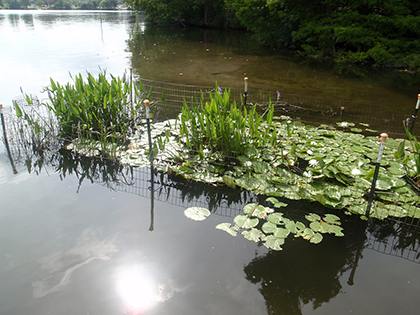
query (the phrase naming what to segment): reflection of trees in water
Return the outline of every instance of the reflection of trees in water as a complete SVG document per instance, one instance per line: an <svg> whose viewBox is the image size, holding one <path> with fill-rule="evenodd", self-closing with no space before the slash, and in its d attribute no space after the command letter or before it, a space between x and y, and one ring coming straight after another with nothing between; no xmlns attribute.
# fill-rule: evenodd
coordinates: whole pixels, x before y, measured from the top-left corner
<svg viewBox="0 0 420 315"><path fill-rule="evenodd" d="M369 225L369 236L372 249L404 258L420 264L420 228L418 222L411 222L411 224L406 224L405 222L397 221L382 221L376 220L375 222L371 221Z"/></svg>
<svg viewBox="0 0 420 315"><path fill-rule="evenodd" d="M266 301L268 314L302 314L301 310L303 305L312 303L314 309L331 300L341 292L343 280L349 285L353 285L357 288L357 268L364 250L376 250L382 253L401 257L419 263L420 253L420 231L416 229L406 229L403 225L390 221L370 220L366 222L350 217L342 216L341 219L345 233L345 238L326 236L320 244L314 245L299 238L292 240L288 239L283 246L284 250L279 252L271 251L263 256L255 257L244 269L247 278L250 282L261 285L260 291ZM344 272L349 272L348 279L339 280Z"/></svg>
<svg viewBox="0 0 420 315"><path fill-rule="evenodd" d="M339 294L342 288L340 278L343 272L352 268L356 262L357 251L363 248L366 237L364 233L365 225L358 222L347 222L345 224L346 238L340 238L327 235L320 244L314 245L300 238L287 240L283 246L283 251L270 251L266 255L254 258L244 269L247 278L250 282L261 285L260 292L265 297L268 314L302 314L301 309L304 304L312 303L314 309L329 301Z"/></svg>

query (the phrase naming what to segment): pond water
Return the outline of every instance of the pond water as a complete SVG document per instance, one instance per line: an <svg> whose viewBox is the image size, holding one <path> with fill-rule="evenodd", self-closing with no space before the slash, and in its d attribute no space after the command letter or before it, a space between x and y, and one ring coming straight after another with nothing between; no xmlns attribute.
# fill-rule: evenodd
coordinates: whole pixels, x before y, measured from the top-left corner
<svg viewBox="0 0 420 315"><path fill-rule="evenodd" d="M108 161L98 161L66 155L46 156L41 168L33 163L40 160L31 153L14 162L16 170L12 168L2 142L0 150L0 314L240 314L418 314L420 285L418 244L417 237L409 237L391 224L361 221L356 216L342 216L345 237L326 236L322 244L314 245L300 238L287 240L282 251L271 251L240 236L234 237L214 228L220 222L231 222L246 200L264 201L261 196L249 196L238 191L217 189L155 174L152 180L150 171L120 167ZM262 88L273 89L286 79L271 80L264 62L279 63L294 78L284 83L293 93L303 93L302 85L307 84L312 95L333 97L347 90L345 99L355 95L365 101L373 100L383 94L404 104L413 102L409 85L399 90L399 82L368 85L372 81L341 76L332 81L333 72L316 68L325 84L333 87L324 91L310 75L315 70L291 56L277 56L257 51L248 34L201 31L194 33L177 30L151 30L130 12L0 11L0 57L2 93L0 101L9 106L12 98L20 94L20 85L25 92L37 94L52 76L58 82L68 82L70 73L89 71L97 74L99 67L120 76L131 65L136 73L152 79L189 84L212 85L216 79L227 86L241 84L245 72ZM306 212L332 212L310 203L289 201L285 211L290 218L299 218ZM183 211L192 204L211 208L212 214L202 222L191 221ZM173 59L174 55L187 57L194 66L187 68L188 60ZM225 57L238 63L230 68L224 63ZM251 67L244 66L251 60L259 60ZM202 56L210 53L209 60ZM356 92L365 86L363 93Z"/></svg>

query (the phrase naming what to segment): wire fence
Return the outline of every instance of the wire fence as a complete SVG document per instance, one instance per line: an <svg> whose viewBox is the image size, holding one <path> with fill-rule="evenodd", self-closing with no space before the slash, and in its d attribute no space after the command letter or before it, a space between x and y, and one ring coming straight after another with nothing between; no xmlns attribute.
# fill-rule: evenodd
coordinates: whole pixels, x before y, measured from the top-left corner
<svg viewBox="0 0 420 315"><path fill-rule="evenodd" d="M240 213L244 204L259 201L260 197L245 190L240 192L195 182L153 171L149 168L130 167L116 162L110 166L109 161L101 160L104 166L98 174L92 164L92 170L84 169L77 162L81 157L73 153L66 158L66 163L73 163L73 171L80 176L105 185L112 189L142 196L154 200L168 203L182 207L199 206L208 208L215 214L229 217L233 217ZM368 123L371 128L387 126L386 132L395 130L394 134L404 135L401 122L409 115L392 112L391 108L368 105L336 100L331 100L274 92L249 90L246 96L248 104L256 104L263 110L267 107L269 100L274 100L276 114L289 116L296 120L314 125L327 124L333 125L338 121L350 121ZM33 132L33 126L26 124L9 110L4 115L8 133L11 161L34 160L31 166L32 170L42 166L48 158L54 166L63 164L44 152L57 152L63 143L58 136L58 130L53 131L57 137ZM179 113L185 99L196 100L208 100L215 88L173 84L142 79L143 88L151 94L147 96L152 100L158 100L153 108L153 113L163 118L175 116ZM305 167L293 166L288 169L289 173L279 174L279 197L289 200L312 199L308 197L317 185L324 185L324 191L335 192L338 186L333 182L322 182L304 177ZM412 198L402 210L398 205L401 197L399 193L387 193L380 195L384 206L372 210L382 214L400 227L419 228L419 214L420 197L415 190ZM375 238L369 241L369 248L419 262L418 244L414 243L407 247L396 246L396 241L400 237L384 239ZM50 128L54 128L54 119L35 96L32 101L34 105L29 106L22 97L15 100L38 117L40 122L51 124ZM333 192L327 199L327 206L332 206L341 201L344 208L351 205L352 197L361 193L350 186L344 188L339 188L342 198L336 200ZM231 97L238 102L244 102L244 93L239 89L231 89ZM265 185L264 178L257 185ZM44 148L35 145L45 143ZM360 214L363 214L364 208L360 207ZM164 101L159 101L164 94ZM386 112L392 113L386 116Z"/></svg>
<svg viewBox="0 0 420 315"><path fill-rule="evenodd" d="M246 101L247 106L255 104L262 110L268 108L269 101L273 103L276 116L286 115L297 121L307 124L317 126L323 124L334 125L338 122L347 121L359 124L368 125L367 132L385 132L394 137L406 137L406 132L402 123L412 118L412 113L407 113L395 106L390 106L368 103L360 103L343 100L322 98L292 94L277 91L251 90L247 90ZM159 102L160 106L156 110L156 114L166 116L179 113L185 100L188 104L200 101L202 96L205 102L210 99L210 94L215 92L216 87L209 87L169 83L141 78L141 82L150 99ZM245 94L243 89L229 87L231 100L240 104L245 102ZM225 93L225 87L217 87L221 93Z"/></svg>

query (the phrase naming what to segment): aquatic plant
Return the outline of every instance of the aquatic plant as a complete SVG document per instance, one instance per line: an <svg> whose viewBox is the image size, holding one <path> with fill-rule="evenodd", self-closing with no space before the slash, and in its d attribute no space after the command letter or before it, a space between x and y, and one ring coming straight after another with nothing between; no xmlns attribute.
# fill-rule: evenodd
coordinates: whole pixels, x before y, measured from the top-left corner
<svg viewBox="0 0 420 315"><path fill-rule="evenodd" d="M248 110L244 106L243 111L237 106L236 102L231 102L230 97L230 90L225 90L224 94L217 85L214 94L210 94L210 101L204 102L203 94L199 107L193 104L189 107L185 100L180 118L180 135L185 147L189 150L194 151L204 157L203 152L204 148L212 153L218 152L223 155L234 157L240 156L257 147L266 146L266 139L275 139L271 126L274 111L273 104L270 103L269 108L266 114L266 120L256 112L256 105Z"/></svg>
<svg viewBox="0 0 420 315"><path fill-rule="evenodd" d="M191 207L184 210L184 215L192 220L197 221L202 221L206 219L210 214L210 212L208 209L200 207Z"/></svg>
<svg viewBox="0 0 420 315"><path fill-rule="evenodd" d="M248 240L260 243L269 249L278 250L282 250L282 246L289 235L294 235L294 237L300 237L312 243L316 244L321 242L323 238L323 234L328 233L338 236L344 236L340 223L340 219L336 216L332 214L327 214L322 218L318 214L310 213L304 217L310 222L308 226L301 222L287 218L284 214L269 207L265 207L259 204L251 203L244 206L244 214L237 215L234 219L234 224L226 223L220 223L215 227L233 236L237 236L239 232ZM278 201L276 198L270 197L266 201L271 202L276 209L288 205Z"/></svg>
<svg viewBox="0 0 420 315"><path fill-rule="evenodd" d="M140 92L132 81L125 76L122 78L111 75L108 81L106 71L101 71L96 79L89 71L85 78L80 74L76 75L73 79L74 84L67 83L66 85L62 85L50 78L50 86L44 88L48 95L49 101L45 103L49 110L53 112L57 119L59 126L61 135L69 139L80 138L99 140L103 143L123 143L134 131L141 118L139 112L141 105L141 101Z"/></svg>

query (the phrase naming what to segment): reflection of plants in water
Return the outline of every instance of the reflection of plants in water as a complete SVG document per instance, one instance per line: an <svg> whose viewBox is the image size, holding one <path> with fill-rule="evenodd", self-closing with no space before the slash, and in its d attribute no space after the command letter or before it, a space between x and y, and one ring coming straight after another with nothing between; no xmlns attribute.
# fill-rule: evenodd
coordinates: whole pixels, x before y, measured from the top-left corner
<svg viewBox="0 0 420 315"><path fill-rule="evenodd" d="M160 173L161 178L160 183L166 182L166 184L157 189L158 196L167 194L169 199L171 188L175 188L179 192L181 201L189 203L204 198L206 202L206 206L210 211L214 211L218 208L223 207L230 207L236 204L251 202L256 198L252 193L245 191L238 193L238 191L227 188L220 187L203 183L199 183L179 176L170 175L167 180L165 179L167 175L163 173Z"/></svg>
<svg viewBox="0 0 420 315"><path fill-rule="evenodd" d="M75 175L79 180L78 192L85 178L92 183L97 182L104 184L110 188L114 187L117 185L133 185L133 167L127 167L112 159L91 158L72 152L63 149L59 151L61 154L57 155L56 168L62 178L64 178L69 175Z"/></svg>
<svg viewBox="0 0 420 315"><path fill-rule="evenodd" d="M208 44L223 47L228 47L232 50L234 54L260 54L263 52L272 53L272 50L268 50L261 49L255 39L246 32L211 29L194 29L179 27L148 27L148 24L143 28L141 23L134 23L129 31L129 38L127 41L128 50L132 52L131 56L133 66L137 69L144 69L148 60L153 60L162 59L163 63L169 57L176 57L173 52L180 53L190 50L201 50L206 51ZM148 74L142 72L142 76Z"/></svg>
<svg viewBox="0 0 420 315"><path fill-rule="evenodd" d="M317 244L321 242L325 233L335 234L337 236L344 236L338 217L331 214L327 214L322 218L318 214L312 213L306 215L305 217L310 223L308 226L300 221L295 221L285 217L284 213L278 211L274 212L274 209L257 204L251 203L244 206L244 211L245 215L237 215L234 219L235 226L228 223L222 223L216 226L216 228L225 231L235 237L239 231L247 239L261 244L270 249L278 250L282 250L282 246L289 235L294 235L295 238L300 237L312 243ZM272 197L266 199L277 208L287 206L287 204L283 203Z"/></svg>

